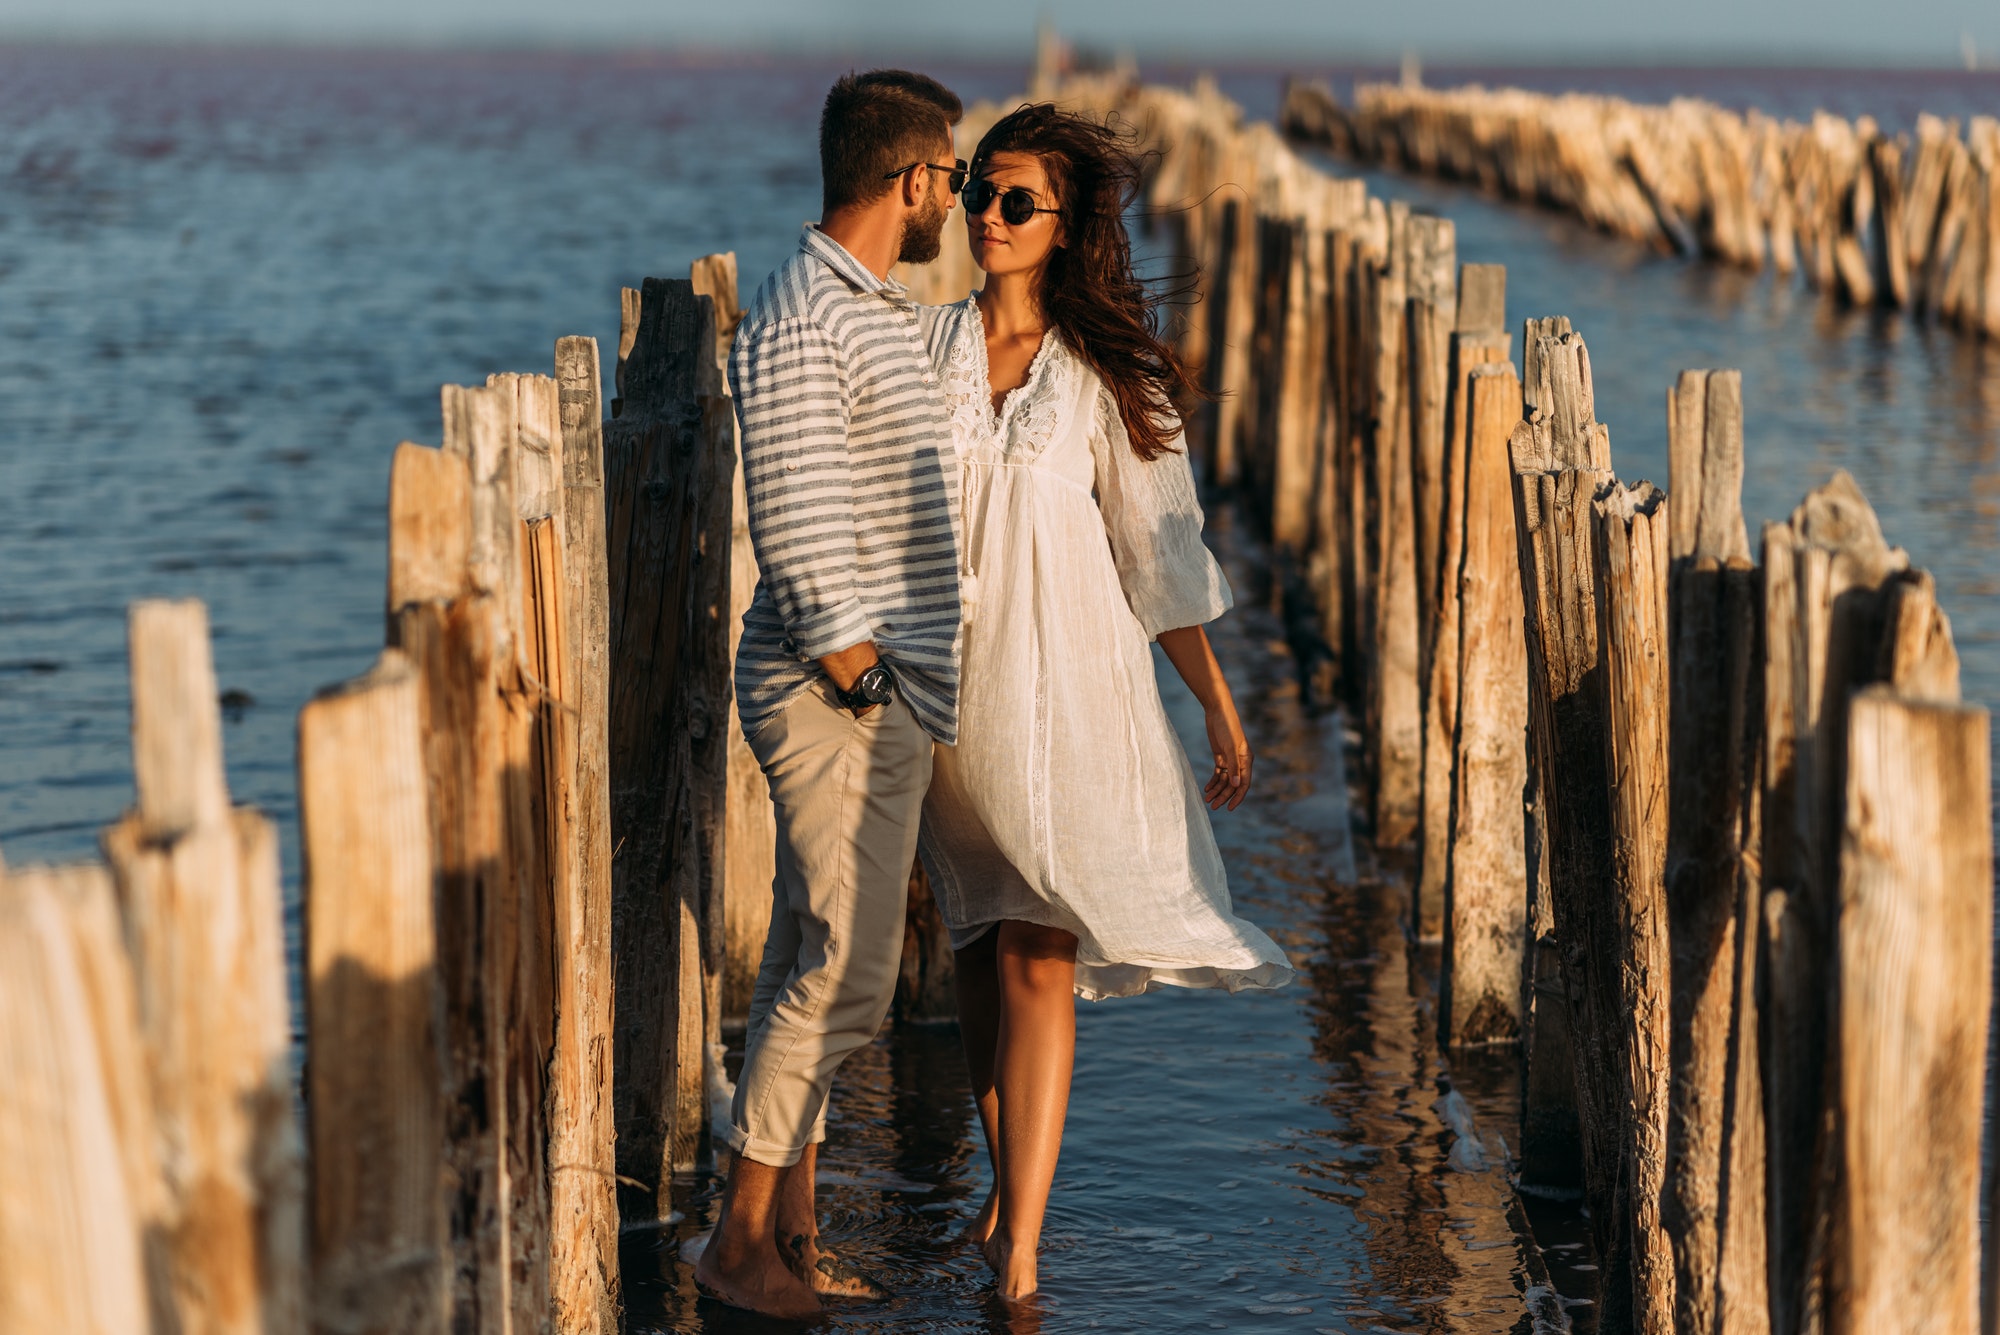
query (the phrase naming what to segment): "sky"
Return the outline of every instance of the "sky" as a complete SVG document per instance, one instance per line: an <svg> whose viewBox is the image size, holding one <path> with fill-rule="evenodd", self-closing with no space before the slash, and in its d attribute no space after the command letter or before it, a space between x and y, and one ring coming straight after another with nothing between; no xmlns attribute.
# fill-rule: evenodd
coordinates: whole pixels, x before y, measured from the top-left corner
<svg viewBox="0 0 2000 1335"><path fill-rule="evenodd" d="M1028 51L1041 16L1078 44L1154 58L1338 60L1392 59L1412 49L1426 60L1537 63L1580 61L1959 65L1969 37L1982 65L2000 67L2000 0L1406 0L881 0L446 0L60 0L0 0L0 37L602 46L620 43L658 48L870 51L1013 59Z"/></svg>

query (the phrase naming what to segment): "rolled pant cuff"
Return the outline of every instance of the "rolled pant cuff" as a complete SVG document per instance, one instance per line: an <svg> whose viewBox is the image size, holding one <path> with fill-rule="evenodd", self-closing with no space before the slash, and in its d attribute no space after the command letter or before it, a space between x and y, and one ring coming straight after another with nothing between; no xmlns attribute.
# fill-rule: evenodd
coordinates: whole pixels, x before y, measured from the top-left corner
<svg viewBox="0 0 2000 1335"><path fill-rule="evenodd" d="M803 1156L805 1145L791 1148L779 1143L757 1137L733 1124L726 1128L725 1141L736 1154L767 1166L786 1168L796 1165ZM821 1144L825 1139L825 1127L823 1123L815 1125L804 1144Z"/></svg>

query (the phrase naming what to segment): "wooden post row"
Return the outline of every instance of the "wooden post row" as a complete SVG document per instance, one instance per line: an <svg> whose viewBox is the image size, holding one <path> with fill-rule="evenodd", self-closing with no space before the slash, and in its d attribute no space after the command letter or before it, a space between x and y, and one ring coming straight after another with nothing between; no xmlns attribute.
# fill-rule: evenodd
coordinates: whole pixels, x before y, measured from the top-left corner
<svg viewBox="0 0 2000 1335"><path fill-rule="evenodd" d="M482 388L445 387L445 449L400 446L391 474L390 649L372 673L309 704L300 722L314 1165L314 1328L331 1331L452 1329L614 1332L620 1320L609 1108L602 1096L611 1039L608 794L605 748L603 517L594 341L568 338L557 345L556 376L495 376ZM402 1192L383 1201L366 1186L379 1180ZM426 1209L421 1182L439 1184Z"/></svg>
<svg viewBox="0 0 2000 1335"><path fill-rule="evenodd" d="M1874 513L1844 472L1808 496L1788 523L1765 526L1764 929L1770 1005L1761 1050L1767 1081L1770 1301L1776 1330L1863 1331L1890 1320L1915 1331L1971 1330L1979 1315L1975 1218L1991 931L1990 781L1985 711L1958 705L1958 660L1930 578L1884 541ZM1919 1159L1933 1167L1921 1177L1902 1178Z"/></svg>

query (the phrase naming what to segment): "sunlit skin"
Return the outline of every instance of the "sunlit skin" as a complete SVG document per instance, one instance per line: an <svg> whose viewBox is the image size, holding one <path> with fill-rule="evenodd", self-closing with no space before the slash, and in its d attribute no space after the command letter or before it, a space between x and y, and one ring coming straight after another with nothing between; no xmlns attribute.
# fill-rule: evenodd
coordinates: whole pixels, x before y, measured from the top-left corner
<svg viewBox="0 0 2000 1335"><path fill-rule="evenodd" d="M732 1305L787 1319L805 1320L820 1313L819 1294L859 1297L878 1296L879 1290L844 1267L821 1268L814 1191L816 1148L809 1146L798 1164L783 1169L736 1156L725 1191L718 1223L695 1268L698 1285ZM890 190L872 201L831 210L818 226L872 272L885 278L896 263L911 221L935 209L934 225L941 228L955 204L946 173L919 168L896 179ZM873 641L860 642L818 660L823 671L839 688L848 689L878 657ZM936 143L926 161L949 164L953 158L949 137Z"/></svg>
<svg viewBox="0 0 2000 1335"><path fill-rule="evenodd" d="M1059 929L1007 920L956 956L962 1036L996 1186L967 1235L981 1245L1003 1297L1022 1298L1036 1292L1039 1239L1060 1149L1075 1055L1075 936ZM1064 217L1040 211L1018 226L1004 221L998 194L983 213L965 216L970 253L987 276L978 300L987 343L989 387L995 409L1025 381L1048 327L1038 297L1049 258L1064 242ZM1203 790L1210 809L1238 807L1250 787L1252 757L1235 704L1202 626L1163 631L1157 641L1203 708L1215 766ZM1044 166L1033 154L999 153L980 165L980 174L1001 192L1020 186L1034 195L1038 209L1058 207Z"/></svg>

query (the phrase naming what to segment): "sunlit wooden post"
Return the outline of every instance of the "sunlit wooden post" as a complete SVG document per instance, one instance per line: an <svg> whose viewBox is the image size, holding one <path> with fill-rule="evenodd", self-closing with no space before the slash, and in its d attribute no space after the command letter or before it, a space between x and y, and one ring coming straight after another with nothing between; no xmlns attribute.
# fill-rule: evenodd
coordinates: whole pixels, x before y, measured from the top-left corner
<svg viewBox="0 0 2000 1335"><path fill-rule="evenodd" d="M177 1329L184 1301L157 1285L186 1250L164 1231L169 1203L160 1167L163 1150L126 941L109 877L100 866L0 871L0 1068L7 1076L0 1106L0 1319L0 1335L128 1335ZM256 1276L252 1273L246 1296L254 1303Z"/></svg>
<svg viewBox="0 0 2000 1335"><path fill-rule="evenodd" d="M130 615L133 754L138 806L104 834L130 946L166 1190L162 1224L173 1305L183 1329L249 1335L302 1331L304 1324L303 1171L291 1089L289 1009L285 985L276 833L268 820L252 810L231 808L223 771L220 715L205 608L198 601L134 603Z"/></svg>
<svg viewBox="0 0 2000 1335"><path fill-rule="evenodd" d="M444 1186L446 1116L431 839L417 674L402 651L390 649L370 674L323 694L303 709L299 721L299 783L303 851L311 1185L311 1326L325 1335L441 1335L450 1328L452 1265Z"/></svg>

